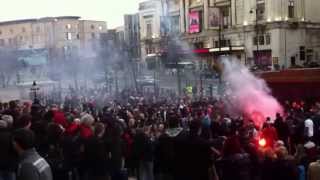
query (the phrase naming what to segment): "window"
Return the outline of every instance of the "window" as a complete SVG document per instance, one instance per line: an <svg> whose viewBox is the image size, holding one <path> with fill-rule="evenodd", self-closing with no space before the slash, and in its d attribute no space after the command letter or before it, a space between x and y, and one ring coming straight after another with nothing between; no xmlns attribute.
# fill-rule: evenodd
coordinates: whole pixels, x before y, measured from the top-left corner
<svg viewBox="0 0 320 180"><path fill-rule="evenodd" d="M264 2L262 3L258 3L257 6L257 12L256 16L257 20L263 20L264 19L265 9L265 3Z"/></svg>
<svg viewBox="0 0 320 180"><path fill-rule="evenodd" d="M178 34L180 31L180 16L172 16L171 19L171 24L170 22L171 26L171 32L174 34Z"/></svg>
<svg viewBox="0 0 320 180"><path fill-rule="evenodd" d="M257 41L258 42L256 35L253 39L253 45L257 45Z"/></svg>
<svg viewBox="0 0 320 180"><path fill-rule="evenodd" d="M146 26L146 35L148 38L152 37L153 32L152 28L152 24L151 23L147 23Z"/></svg>
<svg viewBox="0 0 320 180"><path fill-rule="evenodd" d="M294 1L292 0L289 1L288 12L288 17L290 18L294 18Z"/></svg>
<svg viewBox="0 0 320 180"><path fill-rule="evenodd" d="M40 31L40 27L38 25L36 28L36 32L39 33Z"/></svg>
<svg viewBox="0 0 320 180"><path fill-rule="evenodd" d="M214 41L214 46L215 48L219 48L219 41Z"/></svg>
<svg viewBox="0 0 320 180"><path fill-rule="evenodd" d="M66 27L66 29L71 29L71 24L67 24Z"/></svg>
<svg viewBox="0 0 320 180"><path fill-rule="evenodd" d="M91 25L91 28L92 30L96 28L95 27L94 25Z"/></svg>
<svg viewBox="0 0 320 180"><path fill-rule="evenodd" d="M291 59L291 66L296 66L296 61L295 56L292 56Z"/></svg>
<svg viewBox="0 0 320 180"><path fill-rule="evenodd" d="M230 23L230 15L229 11L230 7L228 6L224 6L226 7L221 7L221 12L223 20L223 28L228 28Z"/></svg>
<svg viewBox="0 0 320 180"><path fill-rule="evenodd" d="M96 34L95 33L91 33L91 38L94 39L96 38Z"/></svg>
<svg viewBox="0 0 320 180"><path fill-rule="evenodd" d="M5 43L4 39L0 39L0 46L4 46L5 44Z"/></svg>
<svg viewBox="0 0 320 180"><path fill-rule="evenodd" d="M299 50L300 48L300 59L301 61L305 61L306 55L305 51L305 47L304 46L300 46Z"/></svg>
<svg viewBox="0 0 320 180"><path fill-rule="evenodd" d="M66 40L72 40L72 35L69 31L67 34L66 32Z"/></svg>
<svg viewBox="0 0 320 180"><path fill-rule="evenodd" d="M0 35L2 35L2 31L0 29Z"/></svg>
<svg viewBox="0 0 320 180"><path fill-rule="evenodd" d="M25 31L26 33L26 30L24 26L22 29L23 34Z"/></svg>
<svg viewBox="0 0 320 180"><path fill-rule="evenodd" d="M77 37L77 39L80 39L80 36L78 32Z"/></svg>
<svg viewBox="0 0 320 180"><path fill-rule="evenodd" d="M271 43L271 38L270 34L267 34L266 37L266 45L270 45Z"/></svg>
<svg viewBox="0 0 320 180"><path fill-rule="evenodd" d="M197 42L199 43L194 43L194 47L197 49L203 48L204 47L204 43L202 42Z"/></svg>
<svg viewBox="0 0 320 180"><path fill-rule="evenodd" d="M37 36L36 39L36 40L38 43L41 42L41 36Z"/></svg>
<svg viewBox="0 0 320 180"><path fill-rule="evenodd" d="M264 45L265 43L265 41L264 36L259 36L259 43L260 45Z"/></svg>
<svg viewBox="0 0 320 180"><path fill-rule="evenodd" d="M229 47L231 43L230 40L222 39L221 42L221 47ZM219 43L218 42L218 44L219 44Z"/></svg>
<svg viewBox="0 0 320 180"><path fill-rule="evenodd" d="M10 33L13 34L14 33L13 29L10 29Z"/></svg>

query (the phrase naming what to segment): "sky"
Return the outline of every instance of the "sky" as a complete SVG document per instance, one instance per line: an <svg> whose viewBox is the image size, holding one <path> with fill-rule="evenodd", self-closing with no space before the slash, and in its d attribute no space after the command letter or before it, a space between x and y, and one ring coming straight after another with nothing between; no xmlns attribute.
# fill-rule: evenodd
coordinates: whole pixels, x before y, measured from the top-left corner
<svg viewBox="0 0 320 180"><path fill-rule="evenodd" d="M84 19L93 20L99 20L106 21L109 28L114 28L123 25L123 15L138 12L138 3L144 0L0 0L1 6L0 17L0 21L4 21L20 19L37 18L41 17L56 16L80 16Z"/></svg>

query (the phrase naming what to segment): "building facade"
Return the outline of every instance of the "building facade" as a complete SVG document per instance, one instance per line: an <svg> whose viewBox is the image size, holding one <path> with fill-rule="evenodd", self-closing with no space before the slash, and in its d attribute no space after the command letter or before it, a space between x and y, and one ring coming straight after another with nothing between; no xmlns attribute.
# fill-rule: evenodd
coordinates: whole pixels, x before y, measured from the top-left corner
<svg viewBox="0 0 320 180"><path fill-rule="evenodd" d="M37 19L18 20L14 21L2 22L0 24L0 48L8 48L20 50L33 49L48 49L52 48L59 49L63 51L68 48L73 47L77 49L81 49L92 48L91 42L99 38L99 34L107 31L107 27L106 22L100 21L81 20L80 17L74 16L66 16L62 17L52 17Z"/></svg>
<svg viewBox="0 0 320 180"><path fill-rule="evenodd" d="M140 28L141 50L141 58L144 63L148 58L153 58L155 54L158 54L161 50L160 44L161 36L161 19L163 16L163 5L162 1L158 0L149 0L139 4L139 14Z"/></svg>
<svg viewBox="0 0 320 180"><path fill-rule="evenodd" d="M51 69L54 69L54 65L62 62L62 61L67 59L71 56L80 57L85 59L89 59L95 56L100 34L107 31L107 27L106 22L100 21L81 20L80 17L74 16L63 16L61 17L49 17L37 19L15 20L17 21L0 22L0 47L1 49L14 51L18 56L18 60L28 61L26 63L32 66L49 65L50 63ZM31 79L40 79L44 76L43 72L39 73L27 73L35 75L29 78ZM28 81L25 71L24 75L20 75L17 81ZM27 78L26 80L21 79L22 77Z"/></svg>
<svg viewBox="0 0 320 180"><path fill-rule="evenodd" d="M242 63L252 67L254 66L265 70L270 69L288 68L292 67L305 66L316 63L320 63L319 55L320 51L320 17L317 8L320 7L320 1L298 0L157 0L144 2L140 4L141 35L142 40L146 39L147 35L155 37L160 33L162 24L158 21L163 17L169 18L170 30L176 34L194 50L196 62L207 66L217 61L221 55L233 55L240 59ZM154 22L154 25L148 27L147 22ZM151 54L145 51L141 56L146 58L146 54ZM140 49L149 51L149 49L143 47ZM155 28L151 34L150 27ZM153 6L146 6L152 2ZM152 38L153 42L157 38Z"/></svg>
<svg viewBox="0 0 320 180"><path fill-rule="evenodd" d="M137 14L127 15L124 16L124 37L126 44L127 47L133 60L139 62L141 57L140 36L140 18L138 12Z"/></svg>

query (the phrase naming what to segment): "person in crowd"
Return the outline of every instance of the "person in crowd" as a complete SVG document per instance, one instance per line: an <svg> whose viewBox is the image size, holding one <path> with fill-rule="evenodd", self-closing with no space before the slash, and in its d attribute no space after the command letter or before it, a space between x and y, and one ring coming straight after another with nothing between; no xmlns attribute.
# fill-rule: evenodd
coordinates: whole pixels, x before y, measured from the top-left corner
<svg viewBox="0 0 320 180"><path fill-rule="evenodd" d="M151 130L151 126L145 126L141 131L137 133L135 139L140 147L134 152L138 152L139 162L139 180L152 180L154 179L153 170L153 152L154 140L152 136L153 136ZM137 145L134 146L137 147Z"/></svg>
<svg viewBox="0 0 320 180"><path fill-rule="evenodd" d="M82 139L87 139L93 136L94 135L93 132L93 125L95 121L94 117L92 115L88 114L84 114L81 118L81 123L79 129L80 127L80 135Z"/></svg>
<svg viewBox="0 0 320 180"><path fill-rule="evenodd" d="M178 165L175 164L178 163L176 159L176 152L177 154L176 145L176 141L186 135L186 132L179 125L179 120L177 116L172 112L169 113L167 117L167 128L163 134L159 136L158 140L156 141L155 150L155 172L156 178L160 180L164 180L166 179L171 180L175 177L178 166Z"/></svg>
<svg viewBox="0 0 320 180"><path fill-rule="evenodd" d="M280 180L287 179L298 180L299 176L298 169L299 168L295 165L294 158L288 154L288 151L284 144L279 146L275 149L277 157L277 158L274 163L274 172L273 170L274 176L274 180Z"/></svg>
<svg viewBox="0 0 320 180"><path fill-rule="evenodd" d="M36 150L34 145L35 139L34 134L31 130L25 129L18 129L13 132L12 138L13 142L12 142L15 150L19 156L20 158L17 171L17 180L52 180L52 174L51 169L49 165L46 160L39 155Z"/></svg>
<svg viewBox="0 0 320 180"><path fill-rule="evenodd" d="M5 112L1 113L4 115L8 115L12 116L14 120L17 120L20 116L21 115L18 105L17 101L10 101L8 105L9 107L3 111Z"/></svg>
<svg viewBox="0 0 320 180"><path fill-rule="evenodd" d="M14 155L12 146L11 137L12 135L9 123L8 121L4 120L3 119L7 119L2 116L2 121L1 119L0 122L0 170L0 180L14 180L15 162L15 155Z"/></svg>
<svg viewBox="0 0 320 180"><path fill-rule="evenodd" d="M53 170L50 177L55 180L81 180L96 179L127 180L129 175L141 180L209 180L216 179L227 180L231 179L248 180L299 179L303 180L311 174L316 177L315 169L319 154L319 149L317 136L318 126L317 116L320 112L316 104L312 102L297 103L286 102L283 118L278 114L274 124L269 117L261 130L255 124L250 115L229 112L223 101L212 98L191 99L178 97L170 93L164 96L159 95L156 99L152 92L142 95L128 90L119 97L114 98L103 95L104 90L80 90L82 95L70 94L65 102L53 101L45 101L54 103L41 104L37 102L21 107L22 101L14 101L10 103L3 103L1 108L0 131L0 178L10 179L13 175L17 176L18 180L31 178L38 173L39 178L50 178L49 169ZM12 152L11 148L17 150L21 160L16 164L16 157ZM40 164L32 163L37 157ZM315 166L310 170L311 164Z"/></svg>
<svg viewBox="0 0 320 180"><path fill-rule="evenodd" d="M213 169L213 164L211 156L212 156L213 152L211 149L214 143L209 141L205 138L202 138L201 134L203 126L201 120L192 120L189 127L191 129L187 132L186 136L180 136L175 143L175 147L176 171L175 178L176 180L180 179L193 180L205 180L210 178L208 177L215 177L215 173Z"/></svg>
<svg viewBox="0 0 320 180"><path fill-rule="evenodd" d="M25 129L30 129L32 125L32 116L28 114L26 115L24 115L15 120L14 121L13 128L16 129L24 128Z"/></svg>
<svg viewBox="0 0 320 180"><path fill-rule="evenodd" d="M274 126L277 132L278 138L284 142L287 147L288 147L289 130L288 124L287 124L281 116L280 113L277 113L276 116L275 123L274 121Z"/></svg>
<svg viewBox="0 0 320 180"><path fill-rule="evenodd" d="M230 180L235 179L244 180L249 179L252 177L251 172L251 163L252 163L248 153L245 152L240 142L240 138L238 134L237 130L233 129L230 133L224 145L222 153L222 158L220 161L218 167L222 170L219 172L221 172L220 176L222 180ZM229 173L232 172L234 173Z"/></svg>
<svg viewBox="0 0 320 180"><path fill-rule="evenodd" d="M304 121L305 131L305 136L308 138L313 138L314 134L314 125L313 121L310 116L311 115L307 115L307 119Z"/></svg>
<svg viewBox="0 0 320 180"><path fill-rule="evenodd" d="M261 133L261 138L264 138L266 142L266 145L270 147L273 147L274 143L278 140L278 135L276 130L273 126L270 118L268 117L265 124L264 125L264 126Z"/></svg>
<svg viewBox="0 0 320 180"><path fill-rule="evenodd" d="M90 137L85 143L84 148L84 161L87 166L86 168L88 179L97 180L106 180L107 176L109 172L108 167L108 162L109 158L108 155L110 151L109 149L110 145L107 142L105 138L105 132L106 128L104 124L99 122L94 125L94 136Z"/></svg>
<svg viewBox="0 0 320 180"><path fill-rule="evenodd" d="M308 172L307 180L316 180L320 179L320 160L318 159L317 161L313 162L309 165Z"/></svg>

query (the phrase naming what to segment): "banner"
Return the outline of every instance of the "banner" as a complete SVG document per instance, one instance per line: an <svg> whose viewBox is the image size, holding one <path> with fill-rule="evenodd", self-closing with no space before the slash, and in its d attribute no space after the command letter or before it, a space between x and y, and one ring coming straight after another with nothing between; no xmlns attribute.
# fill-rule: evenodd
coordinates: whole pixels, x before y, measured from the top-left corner
<svg viewBox="0 0 320 180"><path fill-rule="evenodd" d="M200 25L199 12L195 12L197 11L193 12L190 12L189 15L189 33L199 33L200 31Z"/></svg>
<svg viewBox="0 0 320 180"><path fill-rule="evenodd" d="M222 21L221 16L220 9L215 7L210 7L209 10L209 19L208 17L209 23L209 28L219 28L220 25Z"/></svg>

